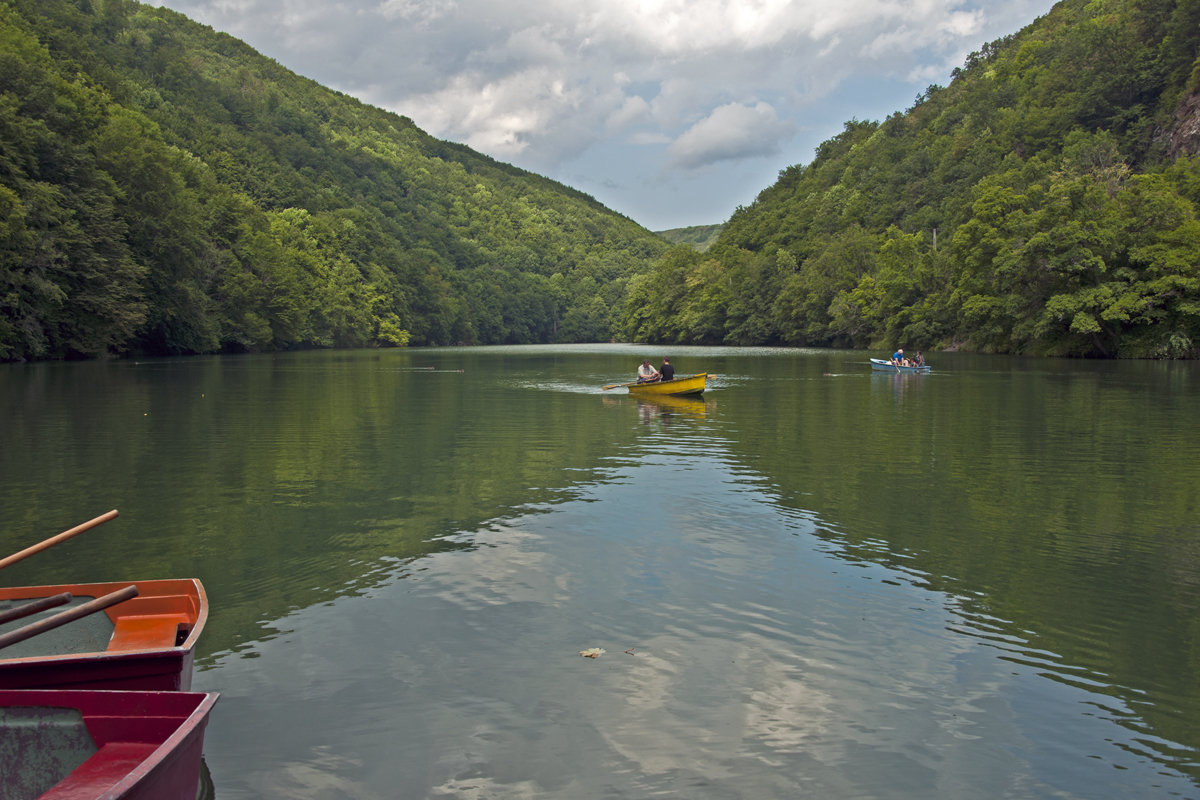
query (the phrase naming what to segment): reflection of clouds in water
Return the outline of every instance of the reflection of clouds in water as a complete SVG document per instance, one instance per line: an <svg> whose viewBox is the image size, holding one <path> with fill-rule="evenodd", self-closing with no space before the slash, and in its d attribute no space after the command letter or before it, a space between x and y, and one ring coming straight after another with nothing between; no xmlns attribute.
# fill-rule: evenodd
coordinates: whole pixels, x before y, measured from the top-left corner
<svg viewBox="0 0 1200 800"><path fill-rule="evenodd" d="M801 642L765 609L740 609L713 604L698 608L673 607L664 611L664 632L640 642L633 656L618 655L619 680L611 681L610 690L622 701L619 710L596 724L609 747L647 776L676 777L686 774L712 781L729 780L746 767L737 765L745 757L770 763L786 753L800 753L807 743L821 740L835 724L836 705L828 692L806 677L807 660L801 653Z"/></svg>
<svg viewBox="0 0 1200 800"><path fill-rule="evenodd" d="M434 799L443 798L454 798L458 800L521 800L543 796L536 782L530 781L522 781L512 784L505 784L488 777L465 779L452 779L431 789L429 797ZM585 797L586 792L578 796Z"/></svg>
<svg viewBox="0 0 1200 800"><path fill-rule="evenodd" d="M627 776L641 792L688 784L721 786L734 782L770 797L787 794L762 773L762 766L813 772L808 782L843 795L856 793L863 773L883 781L882 771L902 764L907 773L937 781L925 763L954 757L984 706L1003 709L1004 680L962 675L995 666L969 639L945 639L952 615L924 590L881 582L891 573L872 565L845 579L791 564L780 570L780 529L795 529L797 520L772 514L770 509L730 508L728 493L706 496L678 508L628 538L575 537L574 508L555 518L534 517L482 536L478 551L453 554L451 571L437 576L439 598L473 611L519 605L551 641L606 646L608 652L592 666L564 667L564 676L538 678L539 714L546 714L544 739L558 742L569 728L584 745L565 745L569 760L583 760L582 749L592 750L593 768ZM637 552L597 590L595 574L568 575L561 565L581 562L568 554L576 546L595 559L607 548ZM1005 755L948 771L967 774L942 779L966 788L981 780L1005 782L1004 771L1023 768L1017 759ZM497 739L473 742L478 761L467 772L511 756L512 738L497 735ZM667 582L669 602L651 602L632 611L616 605L615 596L641 593L657 581ZM529 711L490 703L487 708L498 731ZM493 691L498 698L518 693L527 676L496 675ZM880 764L847 774L844 767L866 755ZM912 620L914 605L933 612ZM583 618L591 623L574 632L569 627ZM772 545L764 552L764 530ZM500 796L522 796L517 788Z"/></svg>
<svg viewBox="0 0 1200 800"><path fill-rule="evenodd" d="M744 726L745 738L758 758L771 763L779 763L783 754L811 754L829 739L838 710L833 696L804 679L803 673L795 666L776 660L761 660L754 671L753 680L746 685L754 688L748 691Z"/></svg>
<svg viewBox="0 0 1200 800"><path fill-rule="evenodd" d="M829 699L799 681L795 664L778 663L753 641L696 644L679 637L665 635L649 641L631 661L615 691L622 696L623 705L618 715L600 727L608 745L647 776L694 775L715 782L737 776L737 761L744 757L747 744L767 741L768 746L756 746L756 758L781 749L766 739L772 726L780 725L809 732L807 739L821 735Z"/></svg>
<svg viewBox="0 0 1200 800"><path fill-rule="evenodd" d="M477 547L454 554L452 559L440 559L451 569L425 572L422 576L442 600L459 606L466 611L476 611L484 607L521 603L553 604L567 601L567 575L552 568L553 557L546 552L540 535L518 527L493 527L476 537Z"/></svg>
<svg viewBox="0 0 1200 800"><path fill-rule="evenodd" d="M309 800L313 798L355 797L364 800L385 800L385 795L371 790L360 780L350 780L344 773L360 773L362 766L361 760L346 757L327 746L320 746L311 750L309 762L289 762L276 766L277 772L269 775L259 774L251 785L257 785L262 797L270 797L279 800ZM221 787L216 786L218 797Z"/></svg>
<svg viewBox="0 0 1200 800"><path fill-rule="evenodd" d="M291 631L253 646L257 659L228 658L201 676L232 688L213 727L217 748L222 727L261 725L256 706L288 706L294 722L286 731L260 731L257 739L289 738L287 753L311 752L312 761L274 764L249 755L235 765L226 751L216 763L247 785L273 788L262 796L530 798L551 796L828 797L878 796L879 787L895 787L897 797L1073 796L1062 787L1098 785L1088 770L1135 763L1112 741L1112 722L1078 711L1088 692L1047 680L998 651L946 596L913 585L912 576L875 563L837 558L813 535L814 517L764 503L731 468L659 455L583 489L584 496L527 516L500 521L464 537L474 546L424 557L403 578L364 595L298 611L282 620ZM1118 797L1146 773L1117 771L1109 797ZM596 646L608 651L596 660L578 657L579 649ZM328 730L312 719L337 720Z"/></svg>
<svg viewBox="0 0 1200 800"><path fill-rule="evenodd" d="M811 761L824 742L829 764L847 757L830 749L871 740L848 721L870 719L872 706L894 705L895 687L883 678L869 685L848 665L864 655L850 623L837 617L865 612L857 602L829 607L806 583L830 580L827 574L777 565L797 539L779 534L811 526L811 520L779 515L769 506L730 497L741 490L722 469L704 469L703 482L718 484L711 492L692 492L687 502L659 504L650 523L640 511L653 504L642 492L673 495L671 464L657 464L665 474L626 487L629 527L606 532L589 528L584 507L562 507L556 515L530 517L478 535L479 548L438 559L445 568L422 577L436 597L475 614L488 610L507 619L521 609L554 647L603 645L609 652L590 667L546 679L539 687L541 708L575 708L570 720L547 720L547 726L581 729L605 767L630 776L643 788L671 785L685 776L703 783L745 780L765 763ZM497 698L520 692L525 676L493 675L491 691ZM500 762L512 741L477 742L483 762ZM817 604L832 612L818 628L804 615ZM489 705L497 723L527 711ZM880 598L882 615L905 605L894 598ZM909 594L912 589L884 586L877 594ZM591 569L574 575L566 568L584 563ZM636 611L619 603L622 596L635 598Z"/></svg>

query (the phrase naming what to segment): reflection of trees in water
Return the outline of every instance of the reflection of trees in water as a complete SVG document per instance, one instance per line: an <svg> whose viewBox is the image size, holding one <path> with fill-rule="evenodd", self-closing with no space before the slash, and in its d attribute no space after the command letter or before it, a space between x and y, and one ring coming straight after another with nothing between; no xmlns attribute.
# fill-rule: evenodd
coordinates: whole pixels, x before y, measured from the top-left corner
<svg viewBox="0 0 1200 800"><path fill-rule="evenodd" d="M859 381L814 381L820 391L738 395L738 420L760 419L763 425L742 427L728 450L778 488L780 502L826 520L818 534L850 562L877 563L912 576L913 582L961 600L964 613L988 623L962 632L1011 652L1003 657L1039 666L1050 679L1116 697L1112 717L1148 740L1146 756L1200 780L1195 757L1200 745L1200 667L1193 657L1200 639L1200 529L1193 523L1195 482L1200 479L1200 447L1177 437L1192 387L1180 384L1178 369L1159 377L1155 365L996 360L991 371L952 370L942 375L872 373L868 392Z"/></svg>
<svg viewBox="0 0 1200 800"><path fill-rule="evenodd" d="M1005 658L1036 651L1055 654L1040 667L1056 680L1091 683L1120 701L1116 720L1162 738L1151 757L1178 770L1200 746L1200 614L1200 531L1194 521L1200 470L1200 440L1179 434L1193 425L1195 371L1191 365L951 359L945 374L825 377L843 356L738 357L739 380L705 398L644 399L537 389L537 378L553 374L565 385L592 385L613 366L572 356L570 367L512 354L367 352L20 367L0 387L0 406L13 421L0 454L0 534L7 554L43 536L117 505L120 520L4 571L10 584L188 575L204 581L214 608L200 645L200 656L279 634L271 626L294 610L357 594L421 569L424 556L444 550L475 550L480 527L536 504L547 508L608 478L615 457L635 452L654 420L672 427L662 441L694 442L689 432L719 427L720 443L695 452L739 465L768 503L824 522L816 532L847 563L879 564L961 602L964 614L988 623L963 633L1013 642ZM465 372L405 371L432 363Z"/></svg>
<svg viewBox="0 0 1200 800"><path fill-rule="evenodd" d="M715 402L701 397L675 397L669 396L655 397L637 397L638 406L642 421L646 422L655 417L670 425L671 417L696 418L704 418Z"/></svg>
<svg viewBox="0 0 1200 800"><path fill-rule="evenodd" d="M891 373L879 371L873 371L870 376L873 384L887 381L894 397L898 401L904 400L906 394L913 390L922 388L923 382L928 376L924 373L913 372L901 373Z"/></svg>
<svg viewBox="0 0 1200 800"><path fill-rule="evenodd" d="M210 617L197 656L244 647L254 639L279 635L272 623L294 610L367 590L415 569L412 564L430 553L474 547L470 533L510 510L560 501L576 482L594 480L597 456L637 436L617 414L593 414L595 397L558 392L522 391L518 401L499 404L475 391L492 380L462 369L463 355L444 363L455 370L410 370L442 359L398 351L334 351L265 357L207 358L131 363L33 366L27 379L0 387L0 405L28 422L11 430L0 466L0 507L23 509L51 533L119 504L120 520L6 570L6 581L29 584L184 575L201 579L218 612ZM30 525L0 525L0 552L15 552L31 540Z"/></svg>

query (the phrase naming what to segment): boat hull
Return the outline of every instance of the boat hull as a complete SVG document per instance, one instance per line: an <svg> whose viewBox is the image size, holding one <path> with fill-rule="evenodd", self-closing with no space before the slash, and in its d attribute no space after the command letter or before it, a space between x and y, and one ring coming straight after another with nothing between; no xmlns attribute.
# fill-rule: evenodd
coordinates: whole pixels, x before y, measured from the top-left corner
<svg viewBox="0 0 1200 800"><path fill-rule="evenodd" d="M204 733L217 693L55 690L0 690L0 749L4 779L3 796L12 800L92 800L195 800L200 779Z"/></svg>
<svg viewBox="0 0 1200 800"><path fill-rule="evenodd" d="M99 597L133 584L138 587L138 596L0 651L0 689L33 689L40 688L187 691L191 686L195 647L208 615L208 602L201 583L194 579L170 579L115 583L77 584L0 588L0 603L15 604L67 591L77 598ZM0 626L0 632L13 630L39 617L33 617Z"/></svg>
<svg viewBox="0 0 1200 800"><path fill-rule="evenodd" d="M678 378L671 381L635 384L628 387L630 394L641 396L689 396L702 394L706 387L707 373L702 373Z"/></svg>
<svg viewBox="0 0 1200 800"><path fill-rule="evenodd" d="M927 365L918 367L916 366L898 366L887 360L870 358L872 371L884 372L896 374L914 373L919 374L928 373L931 368Z"/></svg>

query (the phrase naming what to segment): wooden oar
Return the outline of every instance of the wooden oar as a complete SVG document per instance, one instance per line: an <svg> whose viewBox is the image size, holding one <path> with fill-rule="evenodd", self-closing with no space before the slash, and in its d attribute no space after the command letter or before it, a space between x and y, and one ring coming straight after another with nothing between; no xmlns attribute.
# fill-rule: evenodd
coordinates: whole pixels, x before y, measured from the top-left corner
<svg viewBox="0 0 1200 800"><path fill-rule="evenodd" d="M138 592L136 585L131 585L124 588L35 622L6 634L0 635L0 649L32 637L137 596Z"/></svg>
<svg viewBox="0 0 1200 800"><path fill-rule="evenodd" d="M67 539L93 528L118 516L118 511L114 509L108 512L82 524L47 539L38 544L34 545L0 560L0 569L11 565Z"/></svg>
<svg viewBox="0 0 1200 800"><path fill-rule="evenodd" d="M638 384L640 381L635 381L631 382L614 384L607 385L602 387L602 391L605 391L616 388L625 387Z"/></svg>
<svg viewBox="0 0 1200 800"><path fill-rule="evenodd" d="M10 608L0 612L0 624L4 624L69 602L72 596L68 591L42 598Z"/></svg>

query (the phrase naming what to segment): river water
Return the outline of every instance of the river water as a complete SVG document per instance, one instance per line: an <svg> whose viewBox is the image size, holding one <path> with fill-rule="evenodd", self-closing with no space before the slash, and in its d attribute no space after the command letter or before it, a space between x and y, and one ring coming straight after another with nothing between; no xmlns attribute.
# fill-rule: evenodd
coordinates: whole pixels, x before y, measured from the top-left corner
<svg viewBox="0 0 1200 800"><path fill-rule="evenodd" d="M677 374L715 373L701 401L650 404L601 385L630 379L644 354L658 363L660 348L593 346L387 350L0 367L0 556L117 507L120 518L4 571L6 585L197 576L212 601L193 688L222 692L207 733L205 756L215 798L1052 798L1200 797L1200 364L1091 362L933 353L931 375L871 374L865 353L823 350L672 348Z"/></svg>

